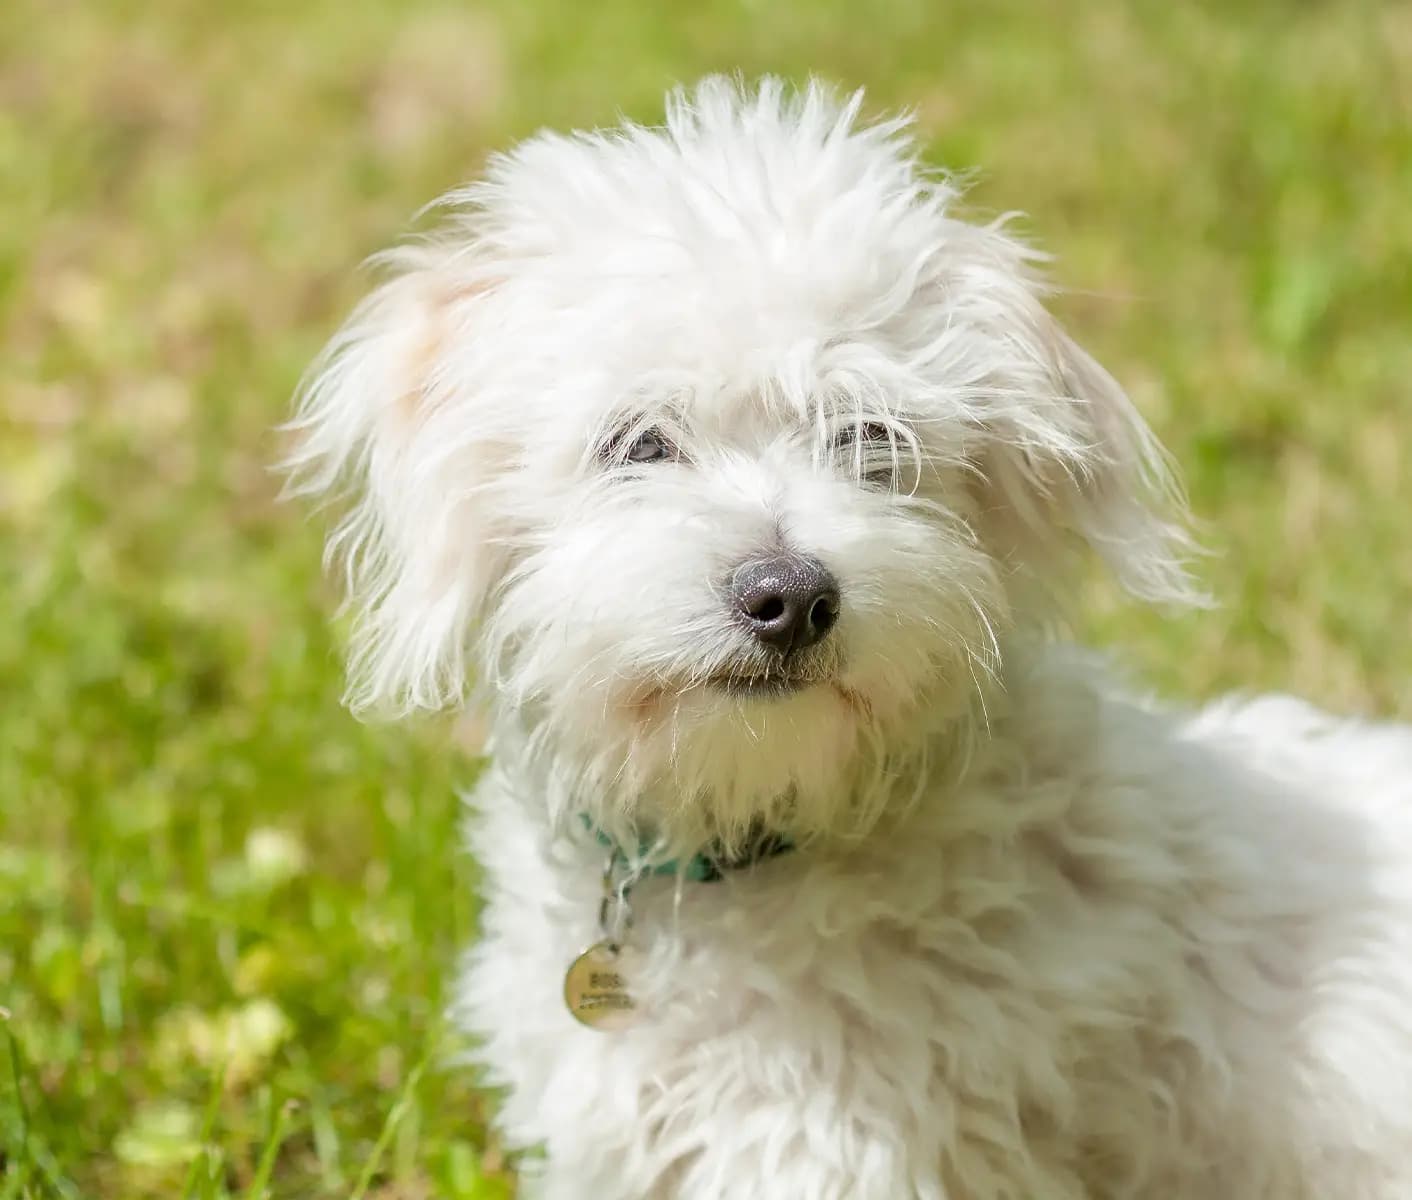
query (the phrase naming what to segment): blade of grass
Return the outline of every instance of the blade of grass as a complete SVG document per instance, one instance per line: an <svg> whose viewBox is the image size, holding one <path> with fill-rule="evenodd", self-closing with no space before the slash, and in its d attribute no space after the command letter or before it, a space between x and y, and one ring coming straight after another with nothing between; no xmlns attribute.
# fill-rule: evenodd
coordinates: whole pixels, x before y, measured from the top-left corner
<svg viewBox="0 0 1412 1200"><path fill-rule="evenodd" d="M227 1065L223 1062L212 1075L212 1081L203 1118L200 1136L201 1151L193 1160L182 1190L180 1200L191 1200L202 1167L207 1165L214 1152L211 1142L213 1131L226 1076Z"/></svg>
<svg viewBox="0 0 1412 1200"><path fill-rule="evenodd" d="M18 1044L10 1025L11 1014L8 1008L0 1007L0 1024L4 1025L8 1048L8 1055L19 1126L19 1136L18 1159L22 1169L28 1163L29 1117L23 1090L21 1061Z"/></svg>
<svg viewBox="0 0 1412 1200"><path fill-rule="evenodd" d="M214 1146L205 1160L205 1169L200 1181L200 1200L227 1200L229 1193L223 1186L223 1173L226 1157L225 1151L219 1146Z"/></svg>
<svg viewBox="0 0 1412 1200"><path fill-rule="evenodd" d="M246 1193L246 1200L264 1200L278 1151L284 1139L289 1117L296 1105L292 1099L273 1106L270 1126L254 1176Z"/></svg>
<svg viewBox="0 0 1412 1200"><path fill-rule="evenodd" d="M389 1112L378 1138L367 1160L349 1200L362 1200L419 1083L428 1061L424 1058L410 1073L396 1101Z"/></svg>
<svg viewBox="0 0 1412 1200"><path fill-rule="evenodd" d="M50 1189L63 1200L82 1200L81 1194L76 1186L62 1172L57 1161L42 1142L31 1141L30 1150L31 1159Z"/></svg>
<svg viewBox="0 0 1412 1200"><path fill-rule="evenodd" d="M11 1195L10 1182L15 1181L13 1195L30 1196L25 1183L32 1167L53 1192L64 1200L80 1200L80 1195L76 1187L65 1177L57 1162L34 1131L23 1091L24 1065L18 1041L11 1027L11 1014L8 1008L0 1006L0 1022L4 1027L8 1048L8 1057L19 1125L19 1169L11 1175L7 1170L7 1196Z"/></svg>

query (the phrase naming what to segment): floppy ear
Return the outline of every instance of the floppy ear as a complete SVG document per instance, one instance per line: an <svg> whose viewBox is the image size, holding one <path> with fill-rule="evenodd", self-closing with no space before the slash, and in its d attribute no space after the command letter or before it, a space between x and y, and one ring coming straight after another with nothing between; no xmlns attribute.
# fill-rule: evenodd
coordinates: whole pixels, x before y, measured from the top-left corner
<svg viewBox="0 0 1412 1200"><path fill-rule="evenodd" d="M1187 605L1205 602L1185 566L1198 549L1188 531L1185 501L1167 454L1113 377L1061 329L1039 300L1039 287L1026 272L1033 253L993 228L977 230L983 250L959 271L967 282L958 290L962 320L986 339L987 380L970 410L979 445L970 456L977 473L982 525L990 542L1004 555L1043 579L1063 557L1062 549L1077 534L1102 557L1128 591L1144 599Z"/></svg>
<svg viewBox="0 0 1412 1200"><path fill-rule="evenodd" d="M356 613L345 698L353 708L432 709L460 700L465 690L467 633L502 568L489 492L513 453L484 418L490 403L478 385L474 330L482 322L494 288L492 272L461 247L425 242L400 248L375 260L389 276L356 310L315 361L301 386L292 423L298 444L285 463L291 493L343 499L349 507L328 538L325 558L342 564L348 605Z"/></svg>

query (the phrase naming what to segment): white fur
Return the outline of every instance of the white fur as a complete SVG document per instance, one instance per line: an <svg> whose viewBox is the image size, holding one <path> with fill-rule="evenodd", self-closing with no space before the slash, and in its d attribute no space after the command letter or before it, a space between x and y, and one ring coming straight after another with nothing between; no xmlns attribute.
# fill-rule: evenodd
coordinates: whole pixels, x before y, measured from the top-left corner
<svg viewBox="0 0 1412 1200"><path fill-rule="evenodd" d="M955 187L916 163L902 120L861 124L858 99L712 80L670 99L666 127L535 138L491 163L485 180L447 198L439 232L385 256L391 273L316 364L301 400L295 487L351 494L351 512L331 538L359 616L349 693L356 705L397 711L465 702L474 677L493 718L492 762L475 794L472 844L485 876L484 935L468 959L456 1009L492 1082L507 1089L499 1121L510 1143L547 1151L524 1166L532 1195L621 1200L1078 1200L1390 1200L1412 1196L1412 731L1338 722L1290 699L1266 699L1182 716L1137 699L1102 665L1047 638L1078 544L1094 547L1137 596L1191 603L1180 503L1160 449L1115 383L1046 315L1031 253L1003 229L958 220ZM615 1034L579 1028L560 1000L564 968L596 936L602 854L580 812L628 843L650 828L671 854L740 841L760 821L795 838L798 850L709 884L646 878L633 891L638 1026ZM783 699L741 699L718 690L711 677L763 669L767 658L732 618L722 588L742 561L782 548L818 556L843 593L838 628L806 661L811 685ZM620 447L651 427L680 449L680 460L629 467ZM887 441L835 443L861 421L883 430Z"/></svg>

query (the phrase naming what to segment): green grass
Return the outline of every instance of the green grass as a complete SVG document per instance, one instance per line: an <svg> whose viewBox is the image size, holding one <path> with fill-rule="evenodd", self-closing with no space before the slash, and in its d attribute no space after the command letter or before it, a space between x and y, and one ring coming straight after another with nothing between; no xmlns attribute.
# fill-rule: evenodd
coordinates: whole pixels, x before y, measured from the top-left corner
<svg viewBox="0 0 1412 1200"><path fill-rule="evenodd" d="M486 1128L488 1102L446 1060L455 1040L439 1018L454 953L474 931L473 868L457 854L457 791L476 771L444 720L404 729L361 726L340 710L338 646L313 523L275 501L276 424L300 371L359 290L354 264L393 238L419 204L473 173L487 150L537 128L655 114L663 85L719 67L821 74L870 87L873 105L912 104L936 159L980 172L972 200L980 210L1028 209L1032 233L1057 254L1070 326L1129 386L1182 463L1216 554L1204 568L1221 609L1182 620L1132 609L1096 583L1089 633L1116 644L1163 690L1200 697L1228 687L1288 686L1344 710L1412 715L1412 474L1405 465L1412 436L1412 7L1342 3L1083 4L905 0L862 7L842 0L508 1L484 7L404 3L13 0L0 7L0 861L0 1197L502 1197L511 1172Z"/></svg>

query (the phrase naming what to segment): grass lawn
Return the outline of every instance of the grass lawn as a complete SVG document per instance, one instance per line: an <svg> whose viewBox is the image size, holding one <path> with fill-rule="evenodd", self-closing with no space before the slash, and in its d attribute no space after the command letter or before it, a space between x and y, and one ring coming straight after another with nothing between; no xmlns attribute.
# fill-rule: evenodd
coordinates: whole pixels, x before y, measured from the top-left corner
<svg viewBox="0 0 1412 1200"><path fill-rule="evenodd" d="M663 86L715 68L820 74L870 87L872 106L913 105L934 159L976 172L978 210L1027 209L1032 234L1056 254L1070 326L1126 383L1184 466L1214 554L1204 572L1222 607L1192 618L1137 611L1095 579L1087 634L1114 644L1160 689L1199 698L1228 687L1287 686L1342 710L1412 715L1412 5L1357 3L1011 3L1005 0L831 0L505 0L487 5L335 0L8 0L0 9L0 998L0 1197L507 1197L513 1168L486 1129L489 1102L447 1061L456 1041L439 1016L456 950L474 933L474 866L457 853L458 790L476 775L445 720L395 728L359 725L340 708L339 641L315 523L275 499L276 424L302 368L359 292L358 261L396 236L418 205L474 173L486 152L536 128L657 114Z"/></svg>

